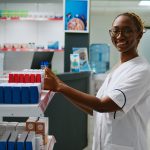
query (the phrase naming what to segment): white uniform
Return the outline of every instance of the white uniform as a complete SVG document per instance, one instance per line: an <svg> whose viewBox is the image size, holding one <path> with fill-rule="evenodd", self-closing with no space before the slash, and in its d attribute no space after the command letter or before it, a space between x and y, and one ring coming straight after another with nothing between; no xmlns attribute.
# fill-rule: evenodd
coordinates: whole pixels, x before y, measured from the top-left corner
<svg viewBox="0 0 150 150"><path fill-rule="evenodd" d="M111 74L109 74L98 92L96 97L100 98L108 96L119 106L124 108L121 109L124 111L117 111L116 114L114 112L110 113L101 113L94 111L93 113L95 121L94 128L93 146L93 150L148 150L147 145L147 132L146 132L148 120L150 117L150 68L149 64L145 59L140 57L137 57L122 64Z"/></svg>

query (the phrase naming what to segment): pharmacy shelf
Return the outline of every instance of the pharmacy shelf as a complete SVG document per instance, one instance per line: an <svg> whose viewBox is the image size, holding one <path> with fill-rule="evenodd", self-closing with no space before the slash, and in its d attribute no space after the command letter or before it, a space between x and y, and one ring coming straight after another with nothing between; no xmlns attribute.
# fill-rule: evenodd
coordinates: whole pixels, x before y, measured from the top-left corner
<svg viewBox="0 0 150 150"><path fill-rule="evenodd" d="M63 21L63 17L56 17L52 18L40 17L0 17L0 20L3 21Z"/></svg>
<svg viewBox="0 0 150 150"><path fill-rule="evenodd" d="M3 117L27 117L31 116L40 117L44 116L44 113L47 107L55 93L51 91L43 90L42 89L41 98L41 99L39 103L37 104L0 104L0 116Z"/></svg>
<svg viewBox="0 0 150 150"><path fill-rule="evenodd" d="M26 48L16 49L4 48L0 48L0 51L5 52L13 51L14 52L64 52L64 49L32 49Z"/></svg>

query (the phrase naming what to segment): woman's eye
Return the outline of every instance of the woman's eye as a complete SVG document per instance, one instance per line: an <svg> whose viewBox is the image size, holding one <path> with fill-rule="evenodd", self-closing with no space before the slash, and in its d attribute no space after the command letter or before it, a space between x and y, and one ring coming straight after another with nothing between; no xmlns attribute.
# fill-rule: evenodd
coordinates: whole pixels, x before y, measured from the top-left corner
<svg viewBox="0 0 150 150"><path fill-rule="evenodd" d="M117 33L121 31L118 30L112 30L113 33Z"/></svg>
<svg viewBox="0 0 150 150"><path fill-rule="evenodd" d="M123 30L125 31L123 32L128 33L129 33L133 31L129 28L127 28Z"/></svg>

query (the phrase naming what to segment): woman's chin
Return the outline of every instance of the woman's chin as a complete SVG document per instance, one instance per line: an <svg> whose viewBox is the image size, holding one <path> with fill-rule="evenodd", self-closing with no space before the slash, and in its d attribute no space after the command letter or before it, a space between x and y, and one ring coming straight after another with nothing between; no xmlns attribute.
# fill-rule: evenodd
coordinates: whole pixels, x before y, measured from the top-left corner
<svg viewBox="0 0 150 150"><path fill-rule="evenodd" d="M127 47L123 47L119 46L121 47L115 47L117 48L119 52L126 52L127 51Z"/></svg>

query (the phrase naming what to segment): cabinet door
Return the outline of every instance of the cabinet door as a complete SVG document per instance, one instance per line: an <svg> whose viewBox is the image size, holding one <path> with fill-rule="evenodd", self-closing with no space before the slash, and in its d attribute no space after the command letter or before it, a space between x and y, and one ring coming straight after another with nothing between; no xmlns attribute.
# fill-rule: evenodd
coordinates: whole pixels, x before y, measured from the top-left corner
<svg viewBox="0 0 150 150"><path fill-rule="evenodd" d="M87 146L87 114L83 112L77 108L66 99L62 94L58 93L56 93L48 107L45 113L45 116L49 117L49 134L55 135L56 141L57 141L55 145L54 150L81 150ZM89 72L85 72L83 73L63 74L58 76L65 82L65 83L72 87L84 92L88 93L89 91L89 80L90 74Z"/></svg>

